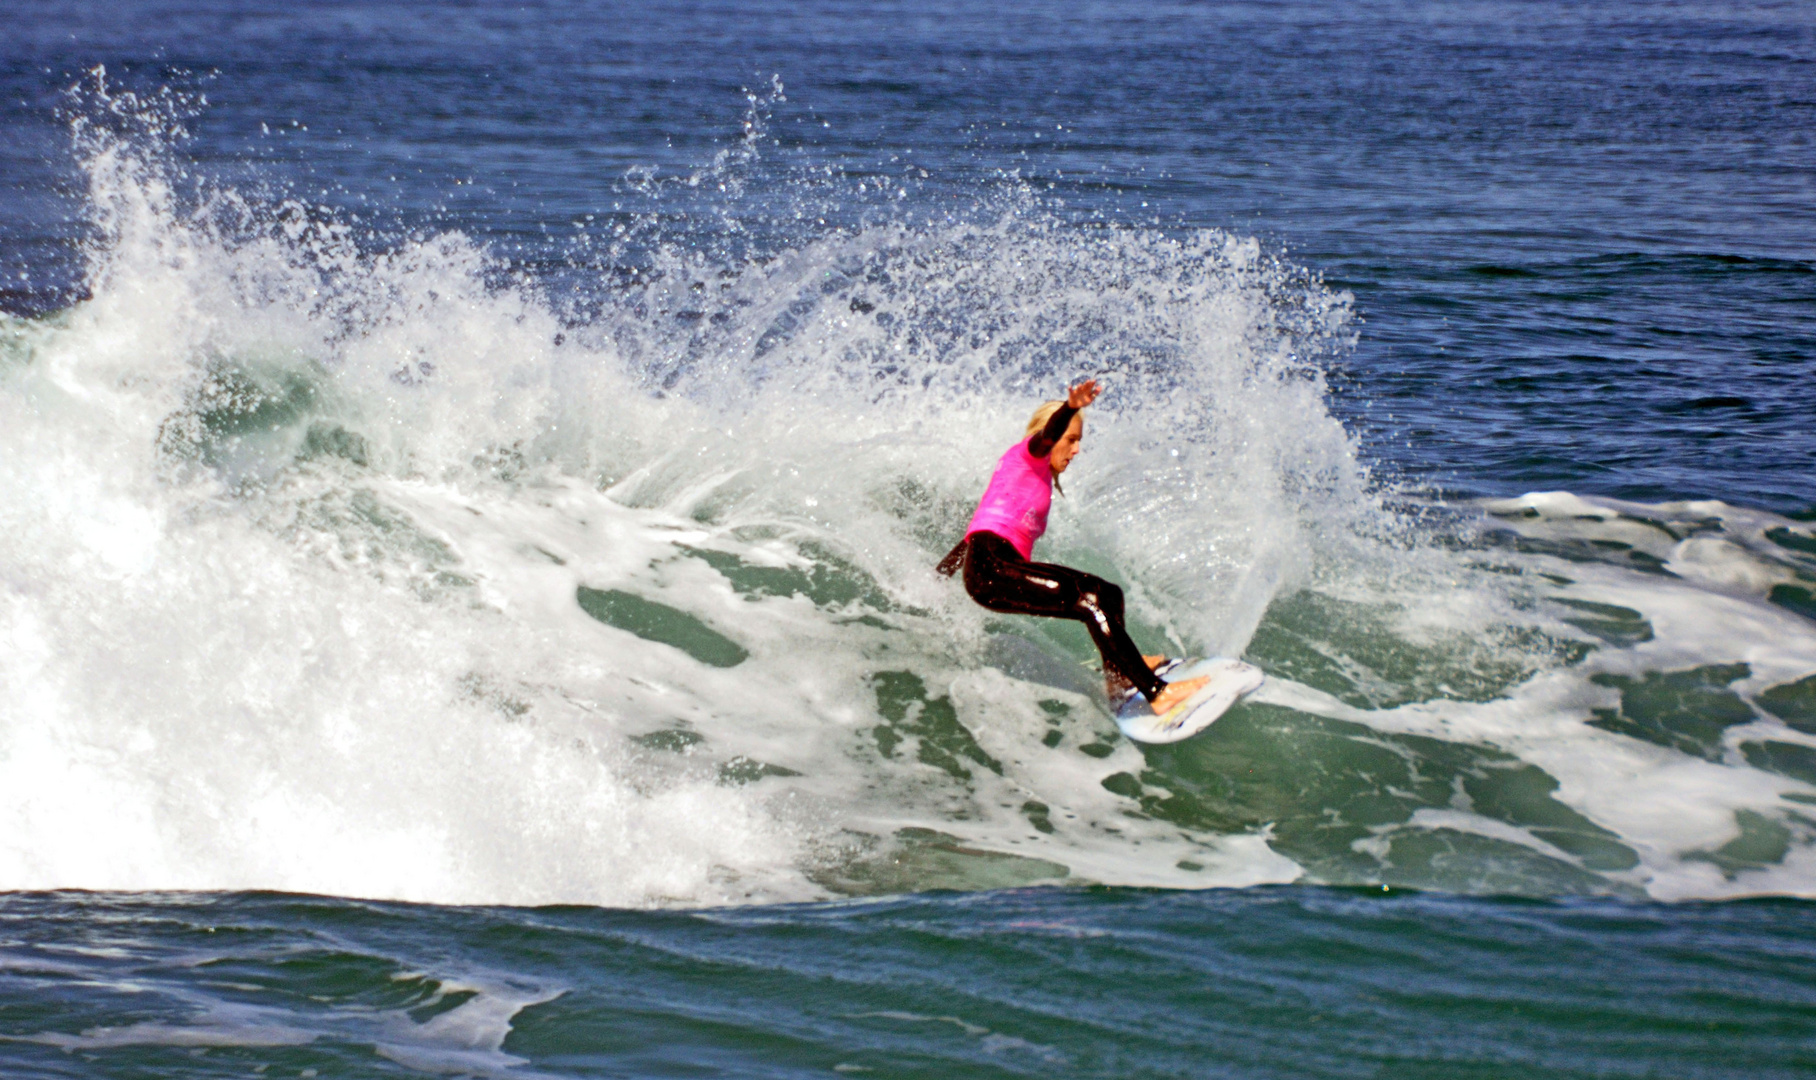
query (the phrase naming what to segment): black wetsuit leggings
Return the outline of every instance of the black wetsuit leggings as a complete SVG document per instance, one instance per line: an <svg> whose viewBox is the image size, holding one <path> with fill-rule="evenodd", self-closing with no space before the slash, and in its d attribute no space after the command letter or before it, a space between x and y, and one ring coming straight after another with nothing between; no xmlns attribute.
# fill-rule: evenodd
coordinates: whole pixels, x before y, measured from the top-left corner
<svg viewBox="0 0 1816 1080"><path fill-rule="evenodd" d="M1100 653L1106 675L1119 676L1152 702L1166 685L1150 669L1124 627L1124 597L1121 588L1099 577L1063 566L1026 560L1006 538L990 532L973 533L964 544L963 579L967 592L977 603L992 611L1069 619L1083 622Z"/></svg>

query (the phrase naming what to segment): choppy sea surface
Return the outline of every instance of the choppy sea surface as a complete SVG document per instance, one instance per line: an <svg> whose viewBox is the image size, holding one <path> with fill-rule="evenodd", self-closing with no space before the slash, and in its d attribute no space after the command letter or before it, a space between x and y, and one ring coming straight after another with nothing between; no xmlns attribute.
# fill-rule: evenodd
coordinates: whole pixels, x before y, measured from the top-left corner
<svg viewBox="0 0 1816 1080"><path fill-rule="evenodd" d="M1779 3L1142 4L452 5L126 2L0 13L0 1073L10 1076L1805 1076L1816 1066L1816 10ZM1243 655L1270 681L1198 739L1144 749L1116 735L1082 629L989 615L933 571L1031 407L1087 373L1106 384L1041 553L1124 583L1137 640L1151 652Z"/></svg>

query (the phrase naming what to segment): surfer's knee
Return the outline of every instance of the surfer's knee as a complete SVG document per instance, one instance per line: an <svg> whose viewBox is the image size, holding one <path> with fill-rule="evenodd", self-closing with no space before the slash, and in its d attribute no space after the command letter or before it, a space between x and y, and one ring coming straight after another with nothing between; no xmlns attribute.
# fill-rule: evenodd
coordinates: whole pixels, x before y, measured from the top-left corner
<svg viewBox="0 0 1816 1080"><path fill-rule="evenodd" d="M1099 597L1099 602L1107 611L1118 612L1122 610L1124 602L1123 590L1116 584L1100 579L1094 585Z"/></svg>
<svg viewBox="0 0 1816 1080"><path fill-rule="evenodd" d="M1080 585L1081 599L1093 616L1101 622L1121 622L1124 608L1124 596L1120 587L1101 578L1089 577Z"/></svg>

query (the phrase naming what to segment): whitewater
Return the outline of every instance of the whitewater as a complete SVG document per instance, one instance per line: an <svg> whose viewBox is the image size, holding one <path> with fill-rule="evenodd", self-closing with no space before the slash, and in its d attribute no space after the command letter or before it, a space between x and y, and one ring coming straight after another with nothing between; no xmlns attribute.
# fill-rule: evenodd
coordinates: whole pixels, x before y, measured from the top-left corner
<svg viewBox="0 0 1816 1080"><path fill-rule="evenodd" d="M1643 504L1557 492L1445 505L1373 472L1328 404L1327 370L1358 334L1349 297L1253 238L1220 231L1070 224L1043 193L1010 177L967 213L889 212L902 180L874 179L868 216L766 246L731 211L762 137L759 112L736 152L645 192L672 202L720 192L725 245L683 243L653 214L620 226L617 268L570 292L457 231L375 235L342 211L188 176L157 106L101 90L96 109L132 123L75 123L90 220L84 299L52 314L0 322L0 889L275 890L450 903L694 906L1062 882L1174 887L1326 882L1537 895L1600 893L1673 899L1816 891L1816 534L1810 523L1713 501ZM1107 384L1039 554L1124 583L1136 640L1152 652L1246 656L1270 683L1198 741L1144 751L1116 736L1082 629L989 615L933 571L1031 408L1081 375Z"/></svg>

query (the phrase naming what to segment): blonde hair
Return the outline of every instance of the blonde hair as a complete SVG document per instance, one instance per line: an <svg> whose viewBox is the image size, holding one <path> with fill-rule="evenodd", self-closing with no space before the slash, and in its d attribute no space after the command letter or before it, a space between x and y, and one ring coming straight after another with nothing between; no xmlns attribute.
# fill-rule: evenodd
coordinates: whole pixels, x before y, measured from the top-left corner
<svg viewBox="0 0 1816 1080"><path fill-rule="evenodd" d="M1063 401L1052 400L1041 403L1036 409L1029 420L1024 438L1031 438L1042 430L1046 424L1057 411L1067 403Z"/></svg>
<svg viewBox="0 0 1816 1080"><path fill-rule="evenodd" d="M1048 400L1037 407L1028 422L1025 438L1030 440L1043 429L1052 417L1067 402L1056 400ZM1056 473L1052 478L1055 489L1064 497L1064 492Z"/></svg>

